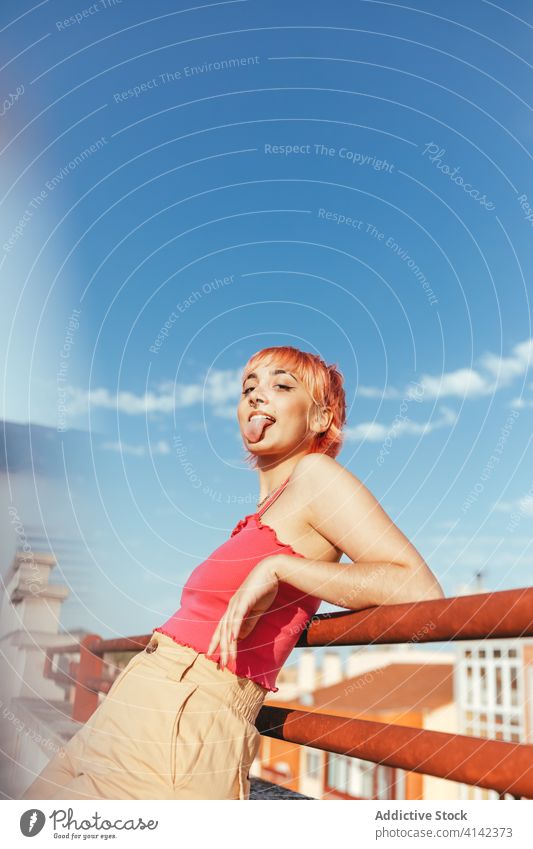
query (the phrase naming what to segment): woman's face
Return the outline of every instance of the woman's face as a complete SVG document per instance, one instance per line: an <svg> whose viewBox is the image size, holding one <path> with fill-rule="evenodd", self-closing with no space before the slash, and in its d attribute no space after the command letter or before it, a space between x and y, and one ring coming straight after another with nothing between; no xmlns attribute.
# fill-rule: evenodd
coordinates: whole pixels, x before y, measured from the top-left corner
<svg viewBox="0 0 533 849"><path fill-rule="evenodd" d="M282 365L275 362L245 370L241 399L238 405L238 420L245 445L250 452L260 455L276 455L285 456L296 450L305 452L315 433L310 427L314 403L306 388L299 378Z"/></svg>

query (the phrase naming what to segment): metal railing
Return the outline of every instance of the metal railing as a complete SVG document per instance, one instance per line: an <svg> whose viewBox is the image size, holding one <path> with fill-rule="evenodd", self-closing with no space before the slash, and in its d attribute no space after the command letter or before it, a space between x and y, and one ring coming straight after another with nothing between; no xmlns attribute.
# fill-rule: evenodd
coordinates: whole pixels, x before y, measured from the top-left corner
<svg viewBox="0 0 533 849"><path fill-rule="evenodd" d="M322 750L497 791L501 799L510 794L516 799L533 797L533 746L332 715L317 711L286 708L266 704L259 713L255 724L262 735ZM356 611L342 611L315 615L299 636L294 647L310 647L474 640L533 637L533 587L427 601L378 606ZM72 718L84 723L98 706L98 692L108 692L113 680L103 677L104 653L143 650L152 635L105 640L94 634L86 635L80 643L47 649L45 675L64 685L75 685ZM70 662L68 673L53 670L54 654L79 654L79 662Z"/></svg>

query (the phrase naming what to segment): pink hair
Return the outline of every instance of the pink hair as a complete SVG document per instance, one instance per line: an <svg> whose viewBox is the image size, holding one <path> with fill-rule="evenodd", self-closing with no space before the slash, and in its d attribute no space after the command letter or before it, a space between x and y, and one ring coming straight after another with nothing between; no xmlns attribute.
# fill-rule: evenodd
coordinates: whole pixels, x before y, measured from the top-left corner
<svg viewBox="0 0 533 849"><path fill-rule="evenodd" d="M296 374L308 391L317 407L328 407L333 413L331 424L325 432L315 435L308 453L323 453L335 458L342 448L343 440L342 428L346 421L346 405L343 375L334 364L328 365L317 355L288 346L262 348L250 357L243 370L243 376L255 367L267 365L273 361ZM247 452L246 460L254 466L256 458L251 452Z"/></svg>

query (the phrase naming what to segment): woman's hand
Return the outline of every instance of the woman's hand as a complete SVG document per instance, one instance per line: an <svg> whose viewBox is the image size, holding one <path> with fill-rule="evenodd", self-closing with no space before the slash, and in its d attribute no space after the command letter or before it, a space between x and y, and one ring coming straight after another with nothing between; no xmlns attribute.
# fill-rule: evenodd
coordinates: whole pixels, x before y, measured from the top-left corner
<svg viewBox="0 0 533 849"><path fill-rule="evenodd" d="M220 666L225 667L229 659L236 661L236 642L248 636L256 625L261 615L269 609L278 592L278 578L274 571L273 564L277 555L264 558L254 567L232 597L224 614L220 620L211 639L207 652L207 656L213 653L220 644Z"/></svg>

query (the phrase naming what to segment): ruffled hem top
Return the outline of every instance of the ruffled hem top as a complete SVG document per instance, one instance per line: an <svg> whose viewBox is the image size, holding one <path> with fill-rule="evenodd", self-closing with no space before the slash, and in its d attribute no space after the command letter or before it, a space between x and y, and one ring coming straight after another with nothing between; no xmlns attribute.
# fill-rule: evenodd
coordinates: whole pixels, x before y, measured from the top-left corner
<svg viewBox="0 0 533 849"><path fill-rule="evenodd" d="M247 515L238 522L228 539L194 569L183 588L180 607L165 623L153 629L169 636L177 642L206 654L215 629L226 610L230 600L249 573L262 559L282 552L297 557L304 557L290 545L280 541L274 529L261 521L261 515L281 492L290 478L287 478L257 513ZM322 603L320 598L302 592L288 583L280 581L277 594L271 606L260 618L250 634L237 642L236 660L228 659L227 668L239 676L250 678L272 692L280 690L275 686L277 675L309 621ZM207 657L216 663L220 657L219 647Z"/></svg>

